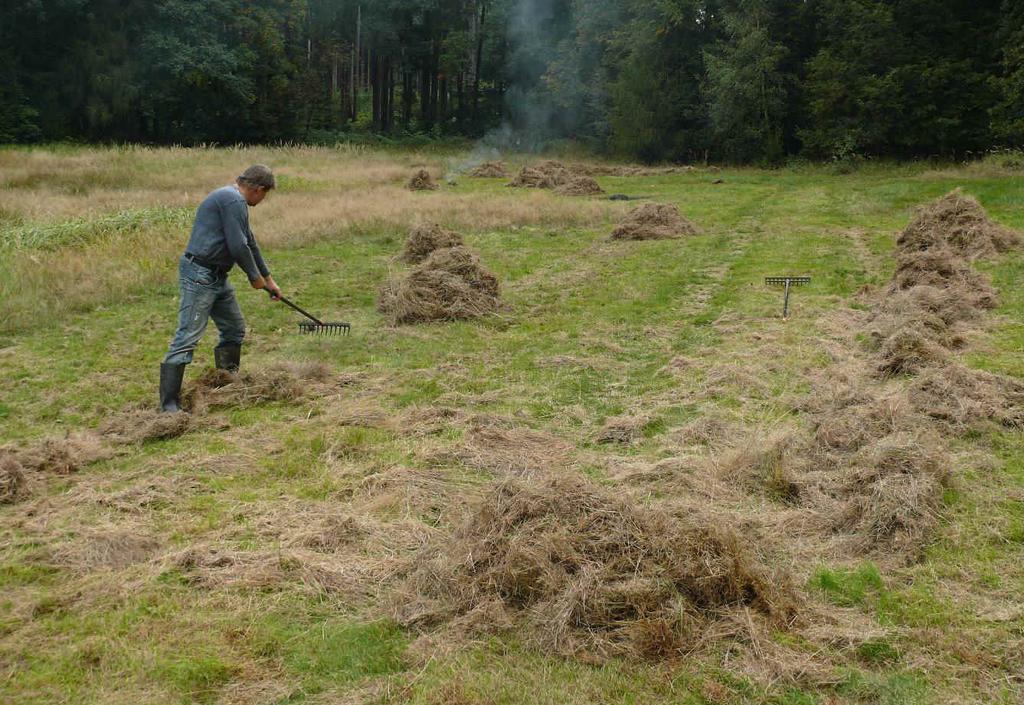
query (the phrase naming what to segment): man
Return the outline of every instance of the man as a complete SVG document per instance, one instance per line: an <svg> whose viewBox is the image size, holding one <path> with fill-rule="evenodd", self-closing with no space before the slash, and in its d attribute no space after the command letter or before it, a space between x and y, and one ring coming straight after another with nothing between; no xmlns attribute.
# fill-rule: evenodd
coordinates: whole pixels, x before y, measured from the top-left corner
<svg viewBox="0 0 1024 705"><path fill-rule="evenodd" d="M256 207L276 185L271 169L263 165L254 165L245 170L234 184L211 192L198 208L186 250L179 263L180 302L178 327L160 369L160 409L169 412L180 411L180 393L185 366L192 361L194 351L212 316L219 333L219 343L214 351L216 368L235 373L239 367L245 324L232 287L227 278L228 271L237 263L245 272L253 289L267 289L275 301L282 294L263 259L248 221L248 207Z"/></svg>

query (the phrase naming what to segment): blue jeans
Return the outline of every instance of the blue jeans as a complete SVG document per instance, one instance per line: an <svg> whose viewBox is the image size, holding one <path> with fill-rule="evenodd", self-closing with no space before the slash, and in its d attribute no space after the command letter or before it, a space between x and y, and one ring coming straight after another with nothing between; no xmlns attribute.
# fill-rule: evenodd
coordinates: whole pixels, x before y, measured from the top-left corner
<svg viewBox="0 0 1024 705"><path fill-rule="evenodd" d="M189 364L192 360L194 351L207 326L208 319L212 317L220 335L219 346L241 344L245 334L245 323L236 299L234 289L229 282L226 274L203 266L182 256L179 263L180 301L178 327L163 363L176 364Z"/></svg>

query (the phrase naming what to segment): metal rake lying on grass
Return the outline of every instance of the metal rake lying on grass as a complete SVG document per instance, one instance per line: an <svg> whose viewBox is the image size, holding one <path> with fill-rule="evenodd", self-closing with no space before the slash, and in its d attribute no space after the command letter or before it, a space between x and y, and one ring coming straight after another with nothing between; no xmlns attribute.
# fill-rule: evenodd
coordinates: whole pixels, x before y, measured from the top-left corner
<svg viewBox="0 0 1024 705"><path fill-rule="evenodd" d="M299 323L300 332L308 334L327 335L341 334L342 335L349 335L351 325L347 322L324 322L304 310L283 296L283 295L276 298L310 320ZM274 298L273 292L268 292L272 299Z"/></svg>

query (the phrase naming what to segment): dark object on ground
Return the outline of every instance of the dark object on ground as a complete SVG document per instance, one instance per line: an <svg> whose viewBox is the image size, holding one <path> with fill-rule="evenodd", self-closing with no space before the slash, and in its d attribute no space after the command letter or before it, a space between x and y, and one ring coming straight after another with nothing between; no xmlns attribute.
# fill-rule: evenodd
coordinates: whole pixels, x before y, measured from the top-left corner
<svg viewBox="0 0 1024 705"><path fill-rule="evenodd" d="M624 194L613 194L607 198L611 201L624 201L639 200L643 197L635 196L631 196Z"/></svg>
<svg viewBox="0 0 1024 705"><path fill-rule="evenodd" d="M725 183L723 179L717 179L711 182L711 183L715 185L721 184Z"/></svg>

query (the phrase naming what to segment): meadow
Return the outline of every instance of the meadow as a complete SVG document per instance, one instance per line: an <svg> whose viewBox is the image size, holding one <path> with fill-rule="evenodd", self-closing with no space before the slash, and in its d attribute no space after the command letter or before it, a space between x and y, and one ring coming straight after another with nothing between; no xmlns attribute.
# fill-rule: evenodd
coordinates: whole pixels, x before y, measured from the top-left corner
<svg viewBox="0 0 1024 705"><path fill-rule="evenodd" d="M770 170L728 168L596 177L603 190L676 205L700 232L680 240L610 242L611 228L637 204L506 187L507 180L458 176L435 191L409 192L404 183L421 166L440 176L465 162L466 154L339 148L150 149L55 146L0 150L0 444L11 457L61 446L69 456L49 470L30 469L0 508L0 702L23 703L928 703L1019 703L1024 694L1024 436L1011 408L945 425L898 427L913 371L869 382L891 414L898 462L933 464L935 502L875 543L833 527L809 489L827 486L827 469L806 451L823 426L818 401L871 377L874 319L896 266L896 239L919 207L961 187L1000 224L1024 231L1024 181L1014 165L992 160L963 165L866 164L849 173L813 164ZM524 493L555 478L601 511L624 513L633 539L672 517L715 536L725 553L752 561L757 595L709 605L672 597L680 618L664 627L624 596L614 628L574 611L571 634L545 635L536 609L487 604L437 620L409 617L409 604L445 597L422 587L437 559L459 555L501 487ZM232 275L250 330L241 360L251 385L213 390L186 432L165 439L132 435L132 422L156 404L158 367L176 323L178 259L200 198L256 161L273 166L280 185L250 216L265 256L285 295L323 318L351 322L349 337L300 336L295 314ZM412 226L434 222L459 233L501 283L502 310L476 320L393 326L376 310L380 286L408 268L396 259ZM997 305L956 330L955 363L1013 380L1024 378L1024 257L1016 249L972 262L998 292ZM763 277L795 274L812 278L792 294L790 319L781 318L782 294ZM212 365L212 325L185 377L188 388ZM771 605L776 589L792 605L781 619ZM635 649L634 627L661 631ZM583 512L575 528L588 532L593 515ZM534 159L509 157L511 170Z"/></svg>

